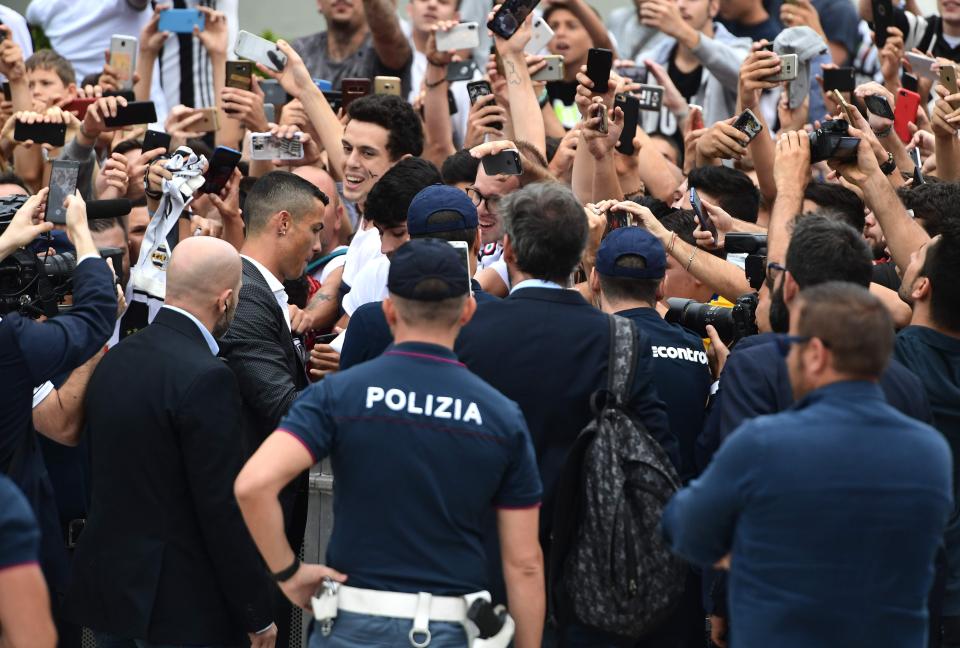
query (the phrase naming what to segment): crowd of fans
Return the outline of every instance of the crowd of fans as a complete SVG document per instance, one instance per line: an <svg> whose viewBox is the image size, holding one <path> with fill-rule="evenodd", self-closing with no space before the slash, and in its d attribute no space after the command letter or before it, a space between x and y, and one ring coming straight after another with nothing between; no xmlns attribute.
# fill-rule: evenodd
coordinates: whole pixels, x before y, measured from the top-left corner
<svg viewBox="0 0 960 648"><path fill-rule="evenodd" d="M79 646L88 631L99 648L300 645L293 605L312 618L309 646L545 646L703 648L734 646L960 646L960 88L960 3L938 0L937 14L925 15L909 0L635 0L603 16L584 0L505 1L425 0L318 0L326 31L273 43L242 30L236 0L31 0L24 17L0 4L0 376L0 646ZM334 524L324 565L301 563L313 466L329 456L334 469Z"/></svg>

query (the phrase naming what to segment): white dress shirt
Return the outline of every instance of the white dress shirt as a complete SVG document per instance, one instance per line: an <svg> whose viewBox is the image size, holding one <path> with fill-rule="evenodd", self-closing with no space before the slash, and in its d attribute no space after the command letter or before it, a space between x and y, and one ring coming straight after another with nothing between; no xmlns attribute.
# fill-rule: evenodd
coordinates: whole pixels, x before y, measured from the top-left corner
<svg viewBox="0 0 960 648"><path fill-rule="evenodd" d="M193 322L199 329L213 356L216 356L219 351L219 346L212 334L193 314L181 308L165 304L160 308L173 311L185 316Z"/></svg>
<svg viewBox="0 0 960 648"><path fill-rule="evenodd" d="M288 296L281 281L277 278L264 266L256 260L246 255L240 256L252 263L259 271L265 280L282 310L288 329L291 329L291 323L288 302Z"/></svg>

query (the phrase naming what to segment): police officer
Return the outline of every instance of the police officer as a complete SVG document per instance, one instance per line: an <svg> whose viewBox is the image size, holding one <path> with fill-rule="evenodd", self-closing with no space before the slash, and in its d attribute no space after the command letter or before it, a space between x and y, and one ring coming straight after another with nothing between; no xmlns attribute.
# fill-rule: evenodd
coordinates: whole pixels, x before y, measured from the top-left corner
<svg viewBox="0 0 960 648"><path fill-rule="evenodd" d="M638 327L649 334L654 362L654 380L659 396L666 404L670 427L678 437L681 457L680 473L684 482L695 476L694 452L696 439L703 426L705 407L710 387L711 377L703 341L694 333L676 324L666 322L654 308L664 295L663 284L666 271L666 256L662 243L648 230L638 227L627 227L614 230L602 240L589 281L595 295L599 295L601 309L608 313L615 313L633 320Z"/></svg>
<svg viewBox="0 0 960 648"><path fill-rule="evenodd" d="M311 648L378 644L445 647L506 646L514 623L516 648L540 646L545 608L542 556L537 537L541 486L530 437L519 408L465 368L451 351L460 328L469 321L476 308L461 260L453 246L435 239L418 239L402 245L392 258L383 310L396 342L380 357L324 379L308 388L241 471L234 489L253 538L283 592L296 604L312 610L317 621L310 638ZM334 501L335 522L325 565L301 564L285 538L277 494L296 475L330 454L336 478ZM482 542L485 518L495 507L512 620L494 611L495 627L479 628L476 611L485 607L486 563Z"/></svg>

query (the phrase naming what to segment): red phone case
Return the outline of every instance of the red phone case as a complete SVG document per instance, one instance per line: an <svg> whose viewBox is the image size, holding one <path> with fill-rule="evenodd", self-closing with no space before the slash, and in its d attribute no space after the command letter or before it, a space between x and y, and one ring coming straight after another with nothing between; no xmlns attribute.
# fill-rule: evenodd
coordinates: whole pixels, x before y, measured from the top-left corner
<svg viewBox="0 0 960 648"><path fill-rule="evenodd" d="M909 129L908 124L916 121L917 110L920 103L920 96L916 93L902 88L898 90L895 108L894 117L894 129L898 136L904 144L908 143L912 138Z"/></svg>

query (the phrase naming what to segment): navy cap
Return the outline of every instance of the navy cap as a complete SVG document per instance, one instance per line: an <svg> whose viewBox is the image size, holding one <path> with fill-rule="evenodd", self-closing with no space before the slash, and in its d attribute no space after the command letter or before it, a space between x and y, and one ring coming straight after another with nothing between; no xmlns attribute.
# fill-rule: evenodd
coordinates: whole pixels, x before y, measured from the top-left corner
<svg viewBox="0 0 960 648"><path fill-rule="evenodd" d="M623 227L611 231L603 240L597 253L595 264L597 272L604 276L643 279L659 279L665 277L666 265L666 257L663 245L655 236L646 229L639 227ZM634 268L617 266L617 261L624 255L634 255L642 257L646 263L644 268Z"/></svg>
<svg viewBox="0 0 960 648"><path fill-rule="evenodd" d="M477 228L479 224L476 206L463 190L450 186L435 184L422 189L413 199L408 209L407 216L408 233L413 237L428 235L434 233ZM428 218L439 211L458 213L461 218L439 223L428 224Z"/></svg>
<svg viewBox="0 0 960 648"><path fill-rule="evenodd" d="M468 279L467 272L456 249L447 242L430 238L412 239L401 246L394 252L390 262L387 284L390 293L400 297L418 301L437 301L462 296L468 293L470 285Z"/></svg>

